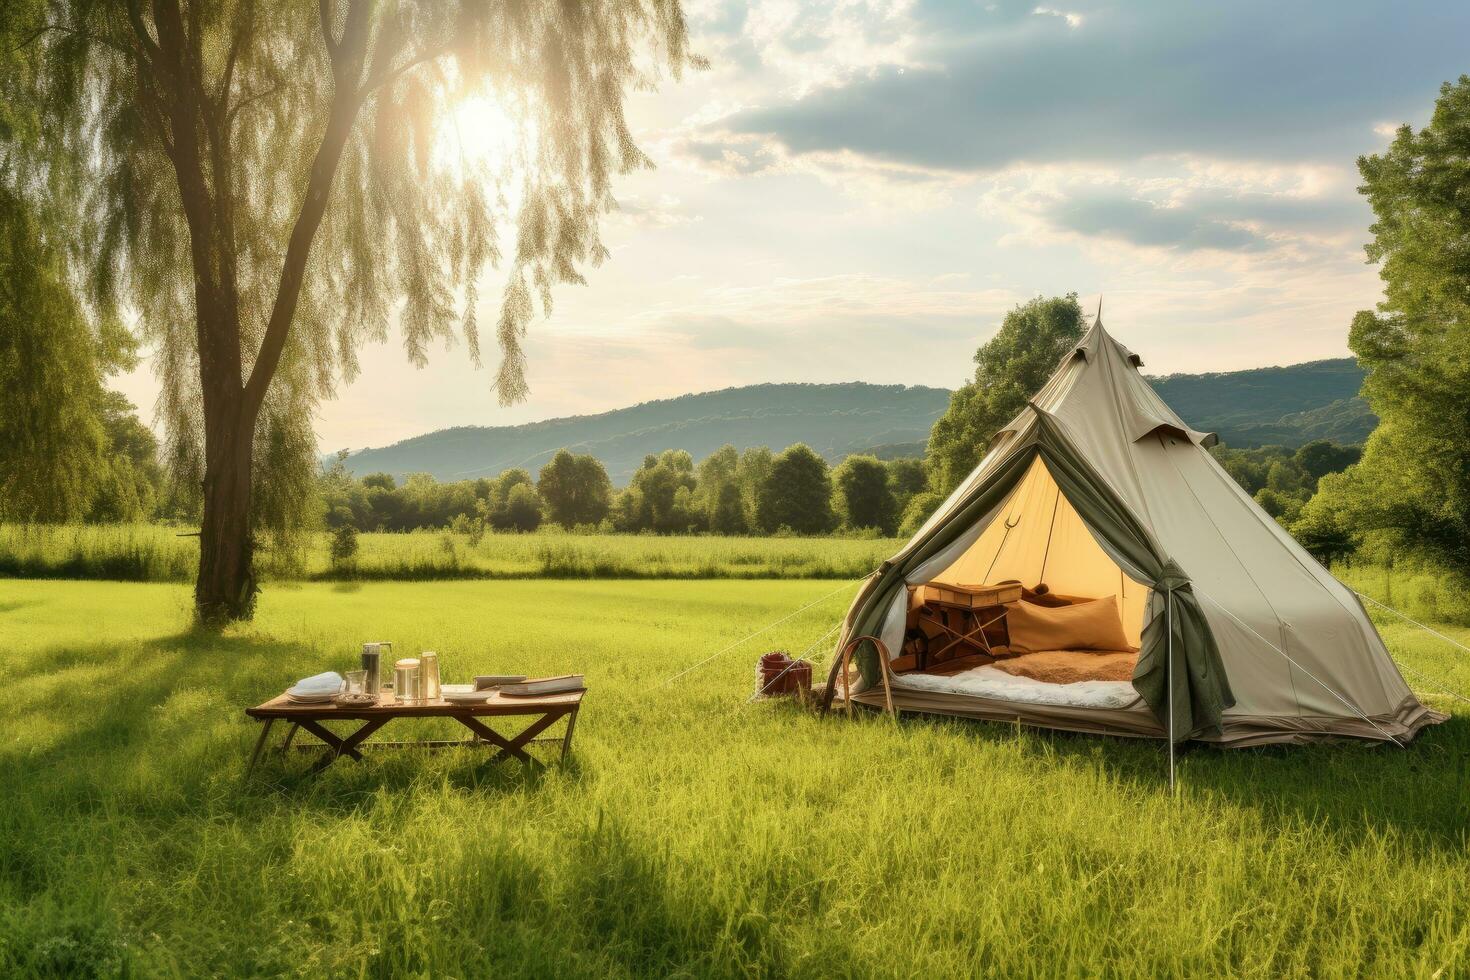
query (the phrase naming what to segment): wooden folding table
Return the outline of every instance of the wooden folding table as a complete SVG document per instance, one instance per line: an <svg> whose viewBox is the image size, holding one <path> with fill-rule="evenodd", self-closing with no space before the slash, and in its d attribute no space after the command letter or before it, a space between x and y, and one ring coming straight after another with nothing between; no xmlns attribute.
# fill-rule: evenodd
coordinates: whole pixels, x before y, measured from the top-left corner
<svg viewBox="0 0 1470 980"><path fill-rule="evenodd" d="M929 583L910 588L909 608L913 625L927 625L939 635L929 639L943 644L917 657L917 666L920 670L943 661L950 650L971 648L992 656L995 652L987 632L997 627L1003 631L1008 605L1020 600L1023 592L1018 584L986 585L956 585ZM949 622L952 615L956 623Z"/></svg>
<svg viewBox="0 0 1470 980"><path fill-rule="evenodd" d="M542 765L525 750L533 741L561 741L560 759L564 759L571 744L578 712L585 690L535 697L509 697L496 692L483 702L453 703L441 700L410 703L398 703L391 692L382 693L376 705L347 707L328 702L324 704L304 704L291 701L284 693L258 706L246 709L246 715L263 723L251 757L247 774L254 770L276 719L292 724L280 749L285 753L298 731L305 731L326 745L326 752L311 770L317 773L344 755L361 762L363 748L436 748L454 746L487 746L499 749L492 761L513 757L526 764ZM407 718L452 718L471 731L473 738L456 740L428 740L397 742L365 741L392 720ZM521 716L536 718L526 729L512 736L502 736L486 723L489 719ZM345 737L326 727L324 722L355 721L360 725ZM541 733L563 718L567 723L561 739L536 739Z"/></svg>

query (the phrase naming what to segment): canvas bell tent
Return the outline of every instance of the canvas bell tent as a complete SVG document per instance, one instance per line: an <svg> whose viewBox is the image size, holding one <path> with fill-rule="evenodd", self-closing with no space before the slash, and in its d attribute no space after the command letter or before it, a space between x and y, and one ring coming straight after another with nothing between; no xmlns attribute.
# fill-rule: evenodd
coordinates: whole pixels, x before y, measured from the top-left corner
<svg viewBox="0 0 1470 980"><path fill-rule="evenodd" d="M850 671L835 663L828 694L861 705L998 720L1062 729L1244 746L1346 736L1402 743L1445 717L1424 707L1408 688L1355 594L1332 577L1241 489L1207 452L1215 437L1189 428L1140 375L1141 360L1106 333L1099 318L1021 415L996 435L980 464L909 542L866 580L846 617L838 650L852 650Z"/></svg>

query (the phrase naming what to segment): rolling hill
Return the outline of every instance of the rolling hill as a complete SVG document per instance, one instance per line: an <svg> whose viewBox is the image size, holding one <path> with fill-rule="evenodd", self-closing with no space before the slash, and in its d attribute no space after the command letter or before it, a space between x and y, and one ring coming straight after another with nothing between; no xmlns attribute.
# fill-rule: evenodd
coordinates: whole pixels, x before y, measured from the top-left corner
<svg viewBox="0 0 1470 980"><path fill-rule="evenodd" d="M458 427L434 432L379 449L364 450L349 457L348 468L360 475L382 470L400 476L412 472L427 472L444 481L495 475L507 468L524 467L534 472L560 448L594 455L604 463L615 485L625 484L647 454L674 448L688 450L697 461L727 442L740 447L766 445L778 449L803 441L830 460L878 447L921 447L935 421L947 408L949 391L937 388L851 384L762 384L652 401L606 413L504 427Z"/></svg>
<svg viewBox="0 0 1470 980"><path fill-rule="evenodd" d="M834 462L854 452L872 452L882 458L921 454L931 426L947 407L949 392L943 388L855 383L840 384L762 384L652 401L600 414L556 419L514 426L449 428L349 456L348 467L359 475L381 471L400 477L412 472L427 472L444 481L495 475L510 467L524 467L534 472L562 447L602 459L615 485L625 484L647 454L670 448L687 449L697 461L727 442L739 447L765 445L777 450L800 440ZM1217 432L1227 445L1243 447L1271 444L1294 446L1322 437L1345 444L1361 442L1377 421L1356 394L1363 375L1354 360L1345 358L1296 365L1211 374L1177 374L1151 379L1160 394L1194 427Z"/></svg>
<svg viewBox="0 0 1470 980"><path fill-rule="evenodd" d="M1358 394L1364 373L1353 358L1338 358L1281 367L1268 367L1221 373L1167 375L1149 379L1157 392L1193 427L1217 433L1224 444L1240 448L1276 444L1294 447L1319 438L1345 444L1363 443L1378 420Z"/></svg>

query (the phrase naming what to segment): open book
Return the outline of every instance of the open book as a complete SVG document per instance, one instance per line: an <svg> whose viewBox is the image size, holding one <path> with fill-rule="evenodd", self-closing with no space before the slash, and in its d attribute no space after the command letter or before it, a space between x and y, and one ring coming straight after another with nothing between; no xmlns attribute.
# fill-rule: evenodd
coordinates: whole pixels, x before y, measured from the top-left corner
<svg viewBox="0 0 1470 980"><path fill-rule="evenodd" d="M499 688L499 693L504 696L537 696L584 690L584 675L563 675L553 677L529 678L517 683L502 684Z"/></svg>

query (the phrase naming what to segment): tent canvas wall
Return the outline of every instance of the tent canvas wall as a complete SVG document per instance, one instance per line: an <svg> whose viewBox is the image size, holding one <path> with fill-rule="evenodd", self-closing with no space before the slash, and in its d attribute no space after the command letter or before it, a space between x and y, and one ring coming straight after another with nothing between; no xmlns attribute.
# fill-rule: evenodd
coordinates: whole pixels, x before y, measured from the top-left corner
<svg viewBox="0 0 1470 980"><path fill-rule="evenodd" d="M1191 429L1163 402L1139 372L1142 361L1106 333L1099 318L1021 415L999 432L974 471L902 549L867 579L848 613L838 650L860 635L879 636L893 658L902 650L909 587L922 583L1045 582L1056 592L1119 597L1126 632L1141 647L1132 683L1139 699L1125 708L1026 703L908 685L896 675L891 692L894 707L1084 731L1208 741L1235 746L1346 736L1402 742L1445 717L1422 706L1407 686L1356 596L1310 556L1234 482L1207 451L1215 437ZM868 643L857 651L862 673L853 701L882 706L876 647Z"/></svg>

